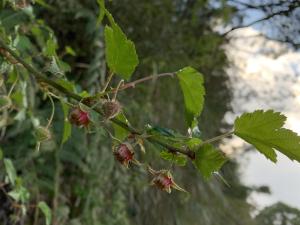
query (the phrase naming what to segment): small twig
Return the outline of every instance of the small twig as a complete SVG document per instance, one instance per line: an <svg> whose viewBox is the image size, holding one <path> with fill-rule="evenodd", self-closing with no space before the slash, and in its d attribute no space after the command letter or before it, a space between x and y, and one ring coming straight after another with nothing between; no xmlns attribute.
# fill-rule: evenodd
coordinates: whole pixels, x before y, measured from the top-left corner
<svg viewBox="0 0 300 225"><path fill-rule="evenodd" d="M121 80L118 85L115 92L114 91L113 101L115 101L117 97L118 92L121 86L122 84L123 86L124 80Z"/></svg>
<svg viewBox="0 0 300 225"><path fill-rule="evenodd" d="M109 75L104 87L102 91L101 92L101 93L105 93L105 92L109 85L111 81L114 74L112 71Z"/></svg>
<svg viewBox="0 0 300 225"><path fill-rule="evenodd" d="M14 89L14 88L18 81L18 76L12 85L8 93L8 97L10 97L11 94Z"/></svg>
<svg viewBox="0 0 300 225"><path fill-rule="evenodd" d="M52 110L51 115L48 121L48 123L46 127L48 129L50 126L53 120L55 112L55 105L52 97L48 92L47 95L50 100L52 106Z"/></svg>
<svg viewBox="0 0 300 225"><path fill-rule="evenodd" d="M134 88L137 84L147 81L155 79L162 77L170 76L172 77L176 74L174 73L163 73L159 74L156 74L145 77L128 83L126 84L125 84L118 89L113 89L110 91L114 92L118 90L120 90L118 91L124 90L128 88Z"/></svg>

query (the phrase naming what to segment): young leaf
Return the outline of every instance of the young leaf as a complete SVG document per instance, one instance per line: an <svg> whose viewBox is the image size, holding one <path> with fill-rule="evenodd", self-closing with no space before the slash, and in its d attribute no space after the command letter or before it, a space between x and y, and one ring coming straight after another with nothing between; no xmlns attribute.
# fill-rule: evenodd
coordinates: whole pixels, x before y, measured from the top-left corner
<svg viewBox="0 0 300 225"><path fill-rule="evenodd" d="M125 138L129 135L129 131L116 124L113 124L114 134L114 136L118 139L122 141L126 139ZM128 120L127 119L123 113L119 113L121 114L118 114L115 118L127 124L129 124Z"/></svg>
<svg viewBox="0 0 300 225"><path fill-rule="evenodd" d="M199 171L203 176L203 177L207 179L211 177L212 174L220 169L227 160L225 156L221 152L217 150L210 144L205 144L196 150L195 158L194 163L195 165Z"/></svg>
<svg viewBox="0 0 300 225"><path fill-rule="evenodd" d="M177 76L183 93L185 105L185 111L187 123L189 127L191 127L195 117L199 116L201 114L203 107L204 103L205 89L203 84L204 82L203 75L193 68L191 67L186 67L177 72Z"/></svg>
<svg viewBox="0 0 300 225"><path fill-rule="evenodd" d="M168 151L161 151L160 154L161 158L162 158L168 161L173 162L177 165L180 166L185 166L187 161L187 159L185 155L181 154L175 154Z"/></svg>
<svg viewBox="0 0 300 225"><path fill-rule="evenodd" d="M52 216L51 210L45 202L42 201L38 203L38 207L43 213L45 217L46 223L46 225L50 225L51 224Z"/></svg>
<svg viewBox="0 0 300 225"><path fill-rule="evenodd" d="M14 186L16 181L17 175L15 168L11 160L6 158L4 159L4 163L7 175L8 175L9 182Z"/></svg>
<svg viewBox="0 0 300 225"><path fill-rule="evenodd" d="M278 112L275 112L271 110L265 111L261 110L257 110L252 113L246 113L242 115L235 120L234 126L235 128L234 133L238 136L254 146L263 154L269 159L276 163L277 157L275 149L279 151L284 154L292 160L296 160L300 163L300 138L297 134L290 130L282 128L285 122L286 118L285 116Z"/></svg>
<svg viewBox="0 0 300 225"><path fill-rule="evenodd" d="M106 50L105 48L107 63L111 71L111 72L115 73L120 76L124 79L128 80L131 76L139 62L134 43L132 41L128 40L126 36L118 25L115 22L112 27L108 26L105 27L105 36Z"/></svg>

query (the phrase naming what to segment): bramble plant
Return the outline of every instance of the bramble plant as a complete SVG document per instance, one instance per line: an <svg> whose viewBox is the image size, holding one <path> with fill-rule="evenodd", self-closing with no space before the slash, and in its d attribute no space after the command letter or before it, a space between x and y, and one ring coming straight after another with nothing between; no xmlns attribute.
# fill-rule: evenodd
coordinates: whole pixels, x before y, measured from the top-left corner
<svg viewBox="0 0 300 225"><path fill-rule="evenodd" d="M101 91L96 93L90 93L83 91L66 77L65 73L71 70L57 53L58 44L51 29L41 22L32 20L29 27L17 26L13 28L0 23L0 52L2 56L0 76L0 86L1 90L0 103L1 117L6 119L6 125L22 120L26 117L30 118L36 135L36 154L44 154L39 151L40 145L52 138L51 126L55 110L55 101L60 103L64 113L64 131L62 135L61 146L65 143L71 135L71 125L76 125L80 129L85 129L89 134L98 126L103 126L113 140L112 155L122 165L130 169L131 164L145 168L153 178L151 184L170 194L172 188L183 191L175 182L171 172L173 165L185 166L189 159L205 179L209 179L213 174L219 171L227 160L227 156L212 144L234 134L252 145L267 158L276 163L276 151L279 151L291 159L300 162L300 137L294 132L283 127L286 119L281 113L270 110L257 110L251 113L244 113L235 120L233 130L207 140L202 140L195 132L198 126L197 119L201 114L204 105L205 91L203 75L195 69L188 66L178 71L153 75L129 82L131 77L139 63L134 43L128 39L105 6L104 0L97 0L100 8L98 23L107 22L104 31L106 60L109 71L106 81ZM188 129L186 136L170 129L148 125L143 129L133 127L126 117L123 108L127 108L118 99L118 93L145 82L164 77L176 77L182 92L185 108L185 118ZM22 184L22 179L18 177L11 160L4 156L3 160L7 176L5 183L9 183L13 189L7 195L15 202L25 215L30 197L27 189ZM52 111L47 124L42 124L30 109L30 97L26 92L26 85L34 86L38 85L41 93L51 101ZM146 152L145 142L151 143L161 150L160 157L170 162L170 169L158 168L153 169L149 166L150 162L142 162L137 151ZM47 225L51 224L51 210L43 200L32 206L39 208L45 215ZM26 4L11 3L16 10L23 10L33 18L32 13ZM38 56L28 54L30 48L42 49ZM75 55L74 51L69 46L66 50L66 54ZM118 79L118 84L115 88L112 84L112 78ZM29 40L34 39L38 46L34 46ZM44 61L49 62L46 66L40 64ZM14 120L8 119L10 115L14 115ZM112 125L109 129L108 124Z"/></svg>

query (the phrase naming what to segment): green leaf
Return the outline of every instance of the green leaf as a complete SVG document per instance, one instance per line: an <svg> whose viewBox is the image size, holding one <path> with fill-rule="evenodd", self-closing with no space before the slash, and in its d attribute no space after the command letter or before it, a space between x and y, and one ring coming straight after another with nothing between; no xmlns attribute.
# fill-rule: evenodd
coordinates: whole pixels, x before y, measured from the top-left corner
<svg viewBox="0 0 300 225"><path fill-rule="evenodd" d="M191 127L195 117L201 116L200 115L203 109L205 92L203 75L193 68L191 67L186 67L177 72L177 78L178 76L180 86L183 93L185 105L185 111L187 123L189 127Z"/></svg>
<svg viewBox="0 0 300 225"><path fill-rule="evenodd" d="M51 210L47 204L43 201L42 201L38 203L38 207L43 213L45 217L46 223L46 225L50 225L51 224L52 216Z"/></svg>
<svg viewBox="0 0 300 225"><path fill-rule="evenodd" d="M61 144L63 144L70 138L72 130L72 127L69 121L68 120L69 106L61 100L60 102L61 102L62 107L64 115L64 122L63 135Z"/></svg>
<svg viewBox="0 0 300 225"><path fill-rule="evenodd" d="M129 131L123 128L116 124L113 124L114 134L114 136L118 139L122 141L126 139L129 134ZM127 119L123 113L119 113L115 118L127 124L129 124L128 120Z"/></svg>
<svg viewBox="0 0 300 225"><path fill-rule="evenodd" d="M56 50L58 47L56 42L54 38L53 39L53 35L51 35L51 37L47 40L45 50L44 48L45 55L50 57L52 56L56 56Z"/></svg>
<svg viewBox="0 0 300 225"><path fill-rule="evenodd" d="M17 174L14 166L11 160L6 158L4 160L4 164L6 171L9 181L12 185L13 186L14 186L17 178Z"/></svg>
<svg viewBox="0 0 300 225"><path fill-rule="evenodd" d="M194 161L195 166L196 166L199 171L203 176L203 177L207 179L211 177L212 173L218 171L223 165L227 160L223 153L217 150L210 144L205 144L196 150L195 157L196 157Z"/></svg>
<svg viewBox="0 0 300 225"><path fill-rule="evenodd" d="M296 160L300 163L300 138L297 134L290 130L283 128L286 118L285 116L278 112L274 112L273 110L264 111L262 110L258 110L251 113L246 113L242 115L235 120L234 127L235 128L234 133L255 147L263 154L269 159L276 163L277 159L277 155L275 149L279 151L288 157L292 160Z"/></svg>
<svg viewBox="0 0 300 225"><path fill-rule="evenodd" d="M7 96L1 95L0 98L0 112L3 110L8 109L12 104L11 99Z"/></svg>
<svg viewBox="0 0 300 225"><path fill-rule="evenodd" d="M120 76L124 79L128 80L131 76L139 62L134 43L127 38L121 29L118 25L114 23L111 28L110 26L105 26L105 36L106 50L105 48L107 63L111 71L111 72L115 73Z"/></svg>
<svg viewBox="0 0 300 225"><path fill-rule="evenodd" d="M72 92L76 92L76 89L74 83L71 82L65 79L56 79L55 81L65 88L69 91Z"/></svg>
<svg viewBox="0 0 300 225"><path fill-rule="evenodd" d="M185 166L187 161L186 155L185 157L183 154L175 154L168 151L161 151L160 154L161 158L165 159L165 160L173 162L179 166Z"/></svg>
<svg viewBox="0 0 300 225"><path fill-rule="evenodd" d="M69 46L66 46L65 49L66 54L68 54L72 56L76 56L77 55L73 48Z"/></svg>
<svg viewBox="0 0 300 225"><path fill-rule="evenodd" d="M57 62L56 57L52 56L52 57L49 67L47 68L47 72L48 71L54 75L59 77L63 75L64 74L62 70L59 67Z"/></svg>
<svg viewBox="0 0 300 225"><path fill-rule="evenodd" d="M0 160L4 159L3 158L3 151L1 147L0 148Z"/></svg>
<svg viewBox="0 0 300 225"><path fill-rule="evenodd" d="M22 203L26 203L29 199L30 198L30 194L26 188L22 186L20 186L15 189L9 192L8 195L14 199L14 200L18 202L21 201Z"/></svg>

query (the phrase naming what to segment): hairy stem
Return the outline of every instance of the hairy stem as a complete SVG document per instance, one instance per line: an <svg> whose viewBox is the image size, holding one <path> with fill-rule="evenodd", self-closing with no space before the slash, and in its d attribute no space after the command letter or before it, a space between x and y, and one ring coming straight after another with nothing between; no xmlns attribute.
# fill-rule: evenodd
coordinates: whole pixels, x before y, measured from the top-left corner
<svg viewBox="0 0 300 225"><path fill-rule="evenodd" d="M214 142L222 139L226 137L230 136L234 134L234 131L230 131L230 132L225 133L221 135L214 137L203 142L200 144L202 145Z"/></svg>
<svg viewBox="0 0 300 225"><path fill-rule="evenodd" d="M103 89L101 93L105 93L105 92L109 85L111 81L114 74L115 73L111 72L110 73L105 84Z"/></svg>

